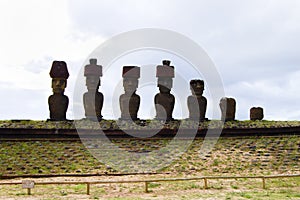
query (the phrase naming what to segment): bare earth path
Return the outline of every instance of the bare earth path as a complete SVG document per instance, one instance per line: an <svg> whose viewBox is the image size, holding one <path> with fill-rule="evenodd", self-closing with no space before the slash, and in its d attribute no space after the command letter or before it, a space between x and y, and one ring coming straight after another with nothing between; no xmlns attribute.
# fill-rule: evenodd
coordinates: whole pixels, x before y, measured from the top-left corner
<svg viewBox="0 0 300 200"><path fill-rule="evenodd" d="M204 189L203 181L187 181L173 182L149 183L149 193L144 193L144 183L91 185L90 195L86 195L86 185L81 184L77 185L40 185L32 189L32 195L28 196L26 189L22 189L21 185L11 186L1 186L0 192L1 194L1 199L54 199L300 199L300 178L290 178L292 179L267 180L267 189L262 189L262 185L261 180L251 179L223 180L209 180L209 189ZM77 181L106 181L137 180L171 178L175 177L171 175L137 175L133 176L120 176L122 177L110 176L78 177L74 178L70 177L45 178L33 179L38 182ZM14 179L12 180L1 180L0 182L19 182L24 179ZM182 175L181 177L194 177L192 176Z"/></svg>

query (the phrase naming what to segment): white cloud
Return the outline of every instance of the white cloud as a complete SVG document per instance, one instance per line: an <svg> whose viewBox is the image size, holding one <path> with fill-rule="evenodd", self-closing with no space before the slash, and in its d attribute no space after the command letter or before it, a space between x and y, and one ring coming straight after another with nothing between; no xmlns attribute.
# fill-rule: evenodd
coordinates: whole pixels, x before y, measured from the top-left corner
<svg viewBox="0 0 300 200"><path fill-rule="evenodd" d="M226 95L235 97L238 104L237 117L243 119L247 119L250 107L258 105L264 106L267 119L300 119L298 102L299 98L299 71L300 61L299 57L300 47L300 1L263 0L241 1L236 0L222 1L193 1L167 0L154 2L149 0L142 1L128 0L100 0L89 1L77 0L72 1L64 0L40 1L36 0L17 1L13 0L2 0L0 4L0 56L0 83L1 93L11 93L1 100L5 105L15 99L26 99L26 102L44 102L51 93L51 80L48 74L53 60L63 60L67 62L70 73L66 93L69 97L71 106L74 86L79 69L89 54L105 39L122 32L134 29L151 27L158 28L170 29L186 35L201 45L215 62L223 79ZM37 114L31 115L30 106L15 109L11 108L10 116L30 118L40 116L41 120L48 117L47 105ZM110 98L109 92L113 84L108 77L103 77L101 89ZM0 118L5 118L7 110L0 108ZM143 106L154 102L147 95L148 103L143 101ZM69 106L68 117L72 118L73 109ZM105 113L109 113L111 107L105 107ZM188 95L189 91L183 93ZM21 109L23 114L19 115Z"/></svg>
<svg viewBox="0 0 300 200"><path fill-rule="evenodd" d="M66 0L62 0L40 1L36 0L20 1L4 1L0 1L0 25L1 29L0 36L0 53L1 57L0 62L0 75L1 83L0 88L11 95L0 95L5 97L2 101L4 106L10 102L15 102L14 99L27 99L26 103L34 105L44 112L37 112L41 119L48 118L48 107L47 102L41 109L37 101L46 102L48 97L52 93L51 84L49 73L51 66L53 60L66 60L71 75L66 92L71 97L69 90L72 91L76 75L87 55L104 39L96 36L91 37L86 33L72 30L72 21L69 16L68 8L70 3ZM2 108L0 112L3 114L8 112L2 110L3 109L8 109L15 114L15 118L27 116L26 118L38 118L34 115L30 115L32 106L22 106L22 109L18 109L8 106L8 108ZM71 106L69 106L69 119L72 111ZM20 110L22 110L22 115L20 115ZM25 91L30 94L25 94Z"/></svg>
<svg viewBox="0 0 300 200"><path fill-rule="evenodd" d="M249 111L251 107L262 106L265 110L265 115L267 119L292 120L299 119L300 115L299 111L300 107L298 103L300 100L299 86L300 84L300 70L295 72L289 73L283 75L279 77L273 77L269 79L263 80L257 80L253 82L244 82L246 81L237 82L227 87L227 94L230 96L237 97L237 113L238 119L249 119Z"/></svg>

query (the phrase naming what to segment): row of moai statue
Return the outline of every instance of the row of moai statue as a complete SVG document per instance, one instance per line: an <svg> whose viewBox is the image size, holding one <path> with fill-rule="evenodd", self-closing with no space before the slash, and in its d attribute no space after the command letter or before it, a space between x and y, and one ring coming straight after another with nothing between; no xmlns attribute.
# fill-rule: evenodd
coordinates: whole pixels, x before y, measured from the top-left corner
<svg viewBox="0 0 300 200"><path fill-rule="evenodd" d="M173 79L175 75L174 70L174 66L171 66L169 60L163 60L162 65L158 65L156 69L157 85L159 89L159 93L155 95L154 101L156 113L155 119L160 120L170 121L174 120L172 116L175 103L175 97L171 93L171 89L173 85ZM102 93L98 91L101 84L102 70L102 66L97 64L97 59L90 59L90 63L84 67L84 75L86 79L87 92L83 94L83 101L86 119L96 121L100 121L103 117L101 113L102 110L104 97ZM67 80L69 76L67 65L64 61L54 61L50 71L50 76L52 80L53 95L50 96L48 100L51 121L62 121L66 120L66 114L69 102L68 96L64 95L64 91L67 85ZM121 114L120 120L140 120L137 116L140 105L140 96L135 93L138 87L138 81L140 77L140 67L134 66L124 66L122 72L124 92L119 98ZM190 89L192 93L187 99L187 104L189 112L189 119L202 122L208 120L205 116L207 105L207 99L203 96L204 86L204 80L195 79L190 81ZM235 99L225 97L220 100L221 120L226 121L230 121L235 120L236 104ZM263 109L260 107L254 107L250 109L250 120L263 120Z"/></svg>

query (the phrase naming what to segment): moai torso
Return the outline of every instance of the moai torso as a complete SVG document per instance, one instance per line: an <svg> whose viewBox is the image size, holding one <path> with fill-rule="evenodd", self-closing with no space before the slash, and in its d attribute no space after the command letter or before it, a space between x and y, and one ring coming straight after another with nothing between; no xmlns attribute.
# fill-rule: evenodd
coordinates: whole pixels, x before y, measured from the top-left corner
<svg viewBox="0 0 300 200"><path fill-rule="evenodd" d="M139 109L140 103L140 96L136 94L129 95L125 94L122 94L120 97L119 101L120 105L121 113L121 119L126 120L136 120L138 119L137 114Z"/></svg>
<svg viewBox="0 0 300 200"><path fill-rule="evenodd" d="M190 83L190 87L193 95L189 95L187 104L188 102L189 115L189 119L193 120L202 121L206 120L205 116L206 112L207 104L207 100L206 98L202 96L204 88L204 82L201 80L191 80Z"/></svg>
<svg viewBox="0 0 300 200"><path fill-rule="evenodd" d="M69 102L69 100L67 96L62 94L54 94L50 96L49 97L48 101L50 113L50 119L54 121L62 121L66 120L66 114Z"/></svg>
<svg viewBox="0 0 300 200"><path fill-rule="evenodd" d="M155 95L155 101L154 99L155 104L156 114L156 119L160 120L164 120L169 121L173 120L172 114L174 109L175 102L175 98L172 94L168 93L159 93Z"/></svg>
<svg viewBox="0 0 300 200"><path fill-rule="evenodd" d="M250 110L250 120L262 120L264 116L263 112L263 108L259 107L252 107Z"/></svg>
<svg viewBox="0 0 300 200"><path fill-rule="evenodd" d="M103 94L97 91L96 93L94 92L88 92L84 93L83 100L84 105L85 113L86 118L91 119L97 119L98 121L102 119L102 115L101 113L103 105Z"/></svg>
<svg viewBox="0 0 300 200"><path fill-rule="evenodd" d="M221 118L224 121L231 121L235 120L236 104L236 103L235 99L231 98L229 98L223 97L220 101L220 106L222 115Z"/></svg>
<svg viewBox="0 0 300 200"><path fill-rule="evenodd" d="M201 96L194 96L192 95L188 97L188 101L189 117L192 120L196 120L203 121L206 119L205 117L207 105L207 100L205 97Z"/></svg>

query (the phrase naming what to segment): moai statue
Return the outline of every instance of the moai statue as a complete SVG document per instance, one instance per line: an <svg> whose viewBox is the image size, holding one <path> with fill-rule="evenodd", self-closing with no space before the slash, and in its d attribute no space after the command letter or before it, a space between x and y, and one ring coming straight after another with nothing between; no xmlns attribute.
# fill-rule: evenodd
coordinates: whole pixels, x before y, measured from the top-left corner
<svg viewBox="0 0 300 200"><path fill-rule="evenodd" d="M168 60L163 60L163 65L158 65L157 68L156 73L156 77L158 77L158 85L160 93L156 94L154 100L156 112L156 119L169 121L173 120L172 115L174 107L175 101L175 97L170 93L173 83L172 77L173 79L174 77L174 66L170 66L170 61Z"/></svg>
<svg viewBox="0 0 300 200"><path fill-rule="evenodd" d="M84 69L84 75L86 78L86 84L88 92L84 93L83 98L85 113L86 118L91 120L94 121L99 121L103 118L102 117L101 113L103 105L103 94L98 91L99 87L101 83L100 78L102 75L102 67L101 65L97 65L97 59L90 59L90 64L86 65Z"/></svg>
<svg viewBox="0 0 300 200"><path fill-rule="evenodd" d="M50 76L52 79L52 81L53 95L49 96L48 100L50 115L50 120L53 121L63 121L67 120L66 118L66 114L69 102L68 96L64 95L64 91L67 85L67 80L69 76L67 65L64 61L53 61L52 66L50 72Z"/></svg>
<svg viewBox="0 0 300 200"><path fill-rule="evenodd" d="M219 106L220 105L222 115L221 118L222 121L231 121L235 120L236 104L236 103L235 99L231 98L230 98L225 97L221 98L220 102Z"/></svg>
<svg viewBox="0 0 300 200"><path fill-rule="evenodd" d="M204 81L202 80L191 80L190 83L190 89L192 93L193 94L188 97L187 105L188 103L189 115L189 119L203 122L203 121L208 119L204 117L206 116L205 115L207 106L207 100L206 98L202 96L204 88Z"/></svg>
<svg viewBox="0 0 300 200"><path fill-rule="evenodd" d="M121 112L121 120L134 120L132 121L138 120L137 115L139 109L140 103L140 96L136 94L136 91L138 87L138 80L140 77L140 67L134 66L124 66L123 69L122 73L123 81L123 85L125 93L123 94L119 97L119 101Z"/></svg>
<svg viewBox="0 0 300 200"><path fill-rule="evenodd" d="M250 110L250 120L262 120L264 116L263 112L263 108L259 107L252 107Z"/></svg>

